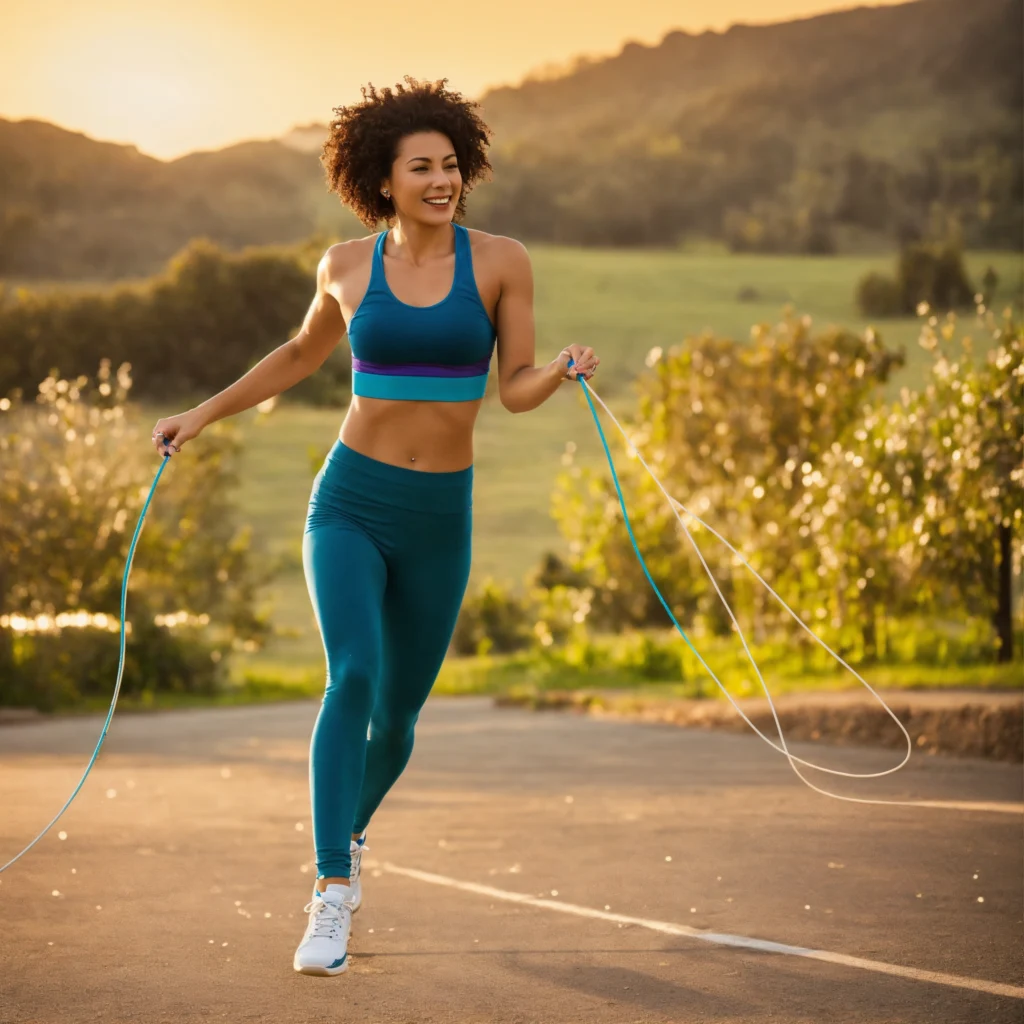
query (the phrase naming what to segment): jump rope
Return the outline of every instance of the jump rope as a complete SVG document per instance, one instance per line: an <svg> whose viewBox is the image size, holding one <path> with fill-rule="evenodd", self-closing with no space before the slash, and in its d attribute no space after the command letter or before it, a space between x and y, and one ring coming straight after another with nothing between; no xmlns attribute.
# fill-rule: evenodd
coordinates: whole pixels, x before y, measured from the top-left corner
<svg viewBox="0 0 1024 1024"><path fill-rule="evenodd" d="M943 801L907 801L858 798L830 792L815 785L802 774L797 764L828 774L857 779L877 778L894 773L908 763L912 752L911 737L899 719L866 680L807 626L800 617L750 564L744 556L704 520L671 496L647 464L616 417L583 376L577 376L596 426L609 467L630 541L647 579L679 634L740 716L769 747L785 756L797 777L815 792L834 799L861 804L942 808L947 806ZM790 752L771 695L736 617L687 524L687 520L698 523L720 541L768 591L806 633L868 689L901 730L906 740L907 749L901 763L880 772L856 773L829 768L800 758ZM595 399L619 430L632 454L636 457L664 496L695 551L716 592L726 610L768 700L779 736L781 746L760 731L739 706L697 649L678 621L651 575L635 537L618 476L603 427L594 404ZM81 789L97 757L109 729L119 694L125 665L127 588L135 551L145 518L157 486L171 456L166 450L141 511L128 552L122 586L120 610L120 644L119 663L112 701L96 747L79 782L59 812L29 845L0 868L1 874L37 844L65 812Z"/></svg>

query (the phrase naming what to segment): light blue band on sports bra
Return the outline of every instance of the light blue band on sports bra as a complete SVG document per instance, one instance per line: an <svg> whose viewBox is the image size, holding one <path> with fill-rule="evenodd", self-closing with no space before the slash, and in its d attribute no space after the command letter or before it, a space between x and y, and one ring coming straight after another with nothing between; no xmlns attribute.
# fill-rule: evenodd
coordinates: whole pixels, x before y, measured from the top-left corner
<svg viewBox="0 0 1024 1024"><path fill-rule="evenodd" d="M352 375L352 394L358 396L381 399L460 402L481 399L485 396L487 373L466 377L442 377L390 375L354 371Z"/></svg>

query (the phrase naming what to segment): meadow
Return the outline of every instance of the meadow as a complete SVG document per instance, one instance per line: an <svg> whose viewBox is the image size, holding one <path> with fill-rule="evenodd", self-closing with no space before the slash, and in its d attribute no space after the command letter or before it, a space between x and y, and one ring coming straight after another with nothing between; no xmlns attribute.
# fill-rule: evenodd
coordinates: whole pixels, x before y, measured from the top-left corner
<svg viewBox="0 0 1024 1024"><path fill-rule="evenodd" d="M536 290L537 360L547 360L568 342L591 344L603 360L593 385L619 415L632 409L631 382L644 371L647 354L655 346L667 348L705 330L736 338L747 338L753 323L774 323L788 303L822 328L832 324L860 330L870 326L854 305L856 283L869 269L891 273L894 254L821 257L734 255L729 253L577 249L532 245ZM575 443L577 464L597 464L605 458L589 411L578 387L565 385L548 403L528 414L510 416L493 396L481 411L475 442L475 504L473 588L488 576L518 587L547 550L557 550L563 542L549 513L550 496L567 443ZM313 409L281 401L268 415L251 411L231 421L245 434L238 497L242 519L252 526L257 547L282 561L282 570L262 596L272 610L276 635L262 652L237 658L236 675L249 671L293 676L321 662L322 654L302 576L300 550L306 502L319 459L336 438L344 410ZM917 346L918 320L910 318L870 322L890 346L905 348L907 364L889 385L890 392L922 383L927 356ZM966 262L974 282L992 265L1001 281L995 305L1006 305L1021 280L1022 260L1016 253L967 253ZM150 407L144 420L147 430L152 419L178 410ZM610 435L613 453L622 457L624 447Z"/></svg>

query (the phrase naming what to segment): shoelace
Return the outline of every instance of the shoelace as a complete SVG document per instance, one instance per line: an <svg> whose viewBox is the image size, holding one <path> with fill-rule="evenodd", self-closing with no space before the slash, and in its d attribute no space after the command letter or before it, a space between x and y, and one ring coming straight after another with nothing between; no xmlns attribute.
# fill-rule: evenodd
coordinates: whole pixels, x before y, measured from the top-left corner
<svg viewBox="0 0 1024 1024"><path fill-rule="evenodd" d="M341 934L341 915L344 904L337 906L318 898L309 902L304 909L305 913L313 915L313 923L309 938L316 938L323 937L332 939L339 938Z"/></svg>

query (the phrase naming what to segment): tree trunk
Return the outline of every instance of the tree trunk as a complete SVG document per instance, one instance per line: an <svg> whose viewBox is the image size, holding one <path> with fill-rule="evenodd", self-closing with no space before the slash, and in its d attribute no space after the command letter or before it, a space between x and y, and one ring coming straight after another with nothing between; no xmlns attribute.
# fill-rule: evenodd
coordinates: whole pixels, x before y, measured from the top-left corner
<svg viewBox="0 0 1024 1024"><path fill-rule="evenodd" d="M1004 663L1012 660L1014 649L1013 641L1012 588L1012 529L1009 523L1001 523L998 528L998 537L1000 553L998 580L998 602L994 625L1000 642L998 661Z"/></svg>

